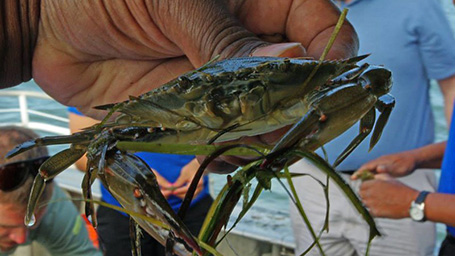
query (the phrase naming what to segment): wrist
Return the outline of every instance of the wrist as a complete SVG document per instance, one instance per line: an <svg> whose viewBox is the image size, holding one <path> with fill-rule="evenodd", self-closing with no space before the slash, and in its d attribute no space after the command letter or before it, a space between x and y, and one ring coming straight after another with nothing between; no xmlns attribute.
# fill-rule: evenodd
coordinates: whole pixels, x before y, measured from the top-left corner
<svg viewBox="0 0 455 256"><path fill-rule="evenodd" d="M445 150L446 146L446 142L436 143L432 144L419 148L409 151L411 156L413 159L414 169L423 168L427 168L436 169L441 167L442 160Z"/></svg>
<svg viewBox="0 0 455 256"><path fill-rule="evenodd" d="M408 155L408 160L409 164L408 169L408 173L406 174L410 174L411 173L421 165L421 155L419 150L418 149L414 149L414 150L407 151Z"/></svg>
<svg viewBox="0 0 455 256"><path fill-rule="evenodd" d="M32 77L32 60L37 38L40 12L40 0L3 0L0 6L0 13L3 23L0 23L0 29L2 33L0 40L0 87L4 88L14 86L22 82L29 81Z"/></svg>
<svg viewBox="0 0 455 256"><path fill-rule="evenodd" d="M409 210L409 214L412 220L419 222L423 222L426 221L425 208L425 201L426 197L431 193L427 191L420 191L418 195L415 200L412 201Z"/></svg>
<svg viewBox="0 0 455 256"><path fill-rule="evenodd" d="M404 214L404 216L408 217L412 217L410 215L410 208L412 204L416 199L418 196L420 192L416 190L412 189L411 188L407 194L406 192L406 198L404 206L405 206L403 210Z"/></svg>

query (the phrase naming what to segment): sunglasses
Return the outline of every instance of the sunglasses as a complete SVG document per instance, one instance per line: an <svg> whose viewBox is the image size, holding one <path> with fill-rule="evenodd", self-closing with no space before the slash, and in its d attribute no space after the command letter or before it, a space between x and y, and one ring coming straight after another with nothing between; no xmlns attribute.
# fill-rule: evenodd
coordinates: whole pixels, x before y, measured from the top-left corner
<svg viewBox="0 0 455 256"><path fill-rule="evenodd" d="M24 184L29 175L35 177L38 173L39 168L50 156L46 156L42 157L28 160L9 163L4 165L0 166L0 190L7 192L12 191Z"/></svg>

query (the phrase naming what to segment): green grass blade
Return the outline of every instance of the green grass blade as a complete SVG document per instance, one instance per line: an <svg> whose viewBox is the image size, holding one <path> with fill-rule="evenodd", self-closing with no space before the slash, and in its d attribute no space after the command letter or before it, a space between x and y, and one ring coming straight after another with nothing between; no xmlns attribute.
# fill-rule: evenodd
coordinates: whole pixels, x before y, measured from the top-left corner
<svg viewBox="0 0 455 256"><path fill-rule="evenodd" d="M305 252L302 253L303 256L305 254L316 244L320 252L323 256L325 255L319 242L319 238L316 234L304 210L301 203L292 180L288 167L289 166L285 166L284 168L284 172L286 176L288 183L295 200L295 206L296 206L298 210L309 230L314 240L314 241Z"/></svg>
<svg viewBox="0 0 455 256"><path fill-rule="evenodd" d="M370 227L369 242L376 236L380 236L380 233L377 228L375 222L373 218L360 200L352 189L336 171L326 162L319 156L313 152L307 152L296 150L294 153L300 157L308 159L313 164L328 175L340 188L345 194L359 213L360 213Z"/></svg>
<svg viewBox="0 0 455 256"><path fill-rule="evenodd" d="M256 201L263 190L263 187L258 184L256 187L254 192L253 195L249 201L242 209L237 218L231 227L223 235L219 240L217 243L218 244L231 232L245 215L252 206Z"/></svg>
<svg viewBox="0 0 455 256"><path fill-rule="evenodd" d="M194 155L208 155L216 151L225 147L230 144L216 145L201 145L179 144L165 144L157 143L139 142L123 141L119 141L116 145L117 148L121 150L141 151L150 152L171 154ZM258 153L266 154L271 150L263 146L258 146L252 145L252 148L256 149L258 152L246 147L239 147L231 149L223 153L223 155L250 156L262 156Z"/></svg>

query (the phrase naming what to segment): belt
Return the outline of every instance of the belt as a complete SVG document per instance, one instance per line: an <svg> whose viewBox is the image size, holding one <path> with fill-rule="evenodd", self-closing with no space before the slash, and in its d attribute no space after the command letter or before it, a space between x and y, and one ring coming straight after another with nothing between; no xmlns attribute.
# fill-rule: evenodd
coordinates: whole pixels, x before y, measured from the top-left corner
<svg viewBox="0 0 455 256"><path fill-rule="evenodd" d="M452 244L455 244L455 236L451 235L453 234L447 233L446 239Z"/></svg>

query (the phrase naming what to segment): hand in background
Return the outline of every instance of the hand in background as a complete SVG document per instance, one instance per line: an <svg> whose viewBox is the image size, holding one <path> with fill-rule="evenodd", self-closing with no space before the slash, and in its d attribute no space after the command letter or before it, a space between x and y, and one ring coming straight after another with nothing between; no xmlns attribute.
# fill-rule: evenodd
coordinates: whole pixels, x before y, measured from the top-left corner
<svg viewBox="0 0 455 256"><path fill-rule="evenodd" d="M361 184L359 193L362 200L373 216L391 218L396 219L409 217L409 209L413 200L415 200L418 195L418 191L405 185L386 174L377 174L375 179L366 181Z"/></svg>
<svg viewBox="0 0 455 256"><path fill-rule="evenodd" d="M386 173L394 177L400 177L411 174L415 169L424 168L436 169L440 168L447 142L444 141L427 145L422 147L398 153L383 156L366 163L359 168L351 177L354 180L362 176L362 173L369 172L376 174Z"/></svg>
<svg viewBox="0 0 455 256"><path fill-rule="evenodd" d="M171 183L157 172L156 170L152 169L152 170L155 175L157 181L160 188L161 192L166 199L173 194L173 187Z"/></svg>
<svg viewBox="0 0 455 256"><path fill-rule="evenodd" d="M351 177L351 179L355 180L362 176L363 172L370 172L374 174L378 174L385 173L391 176L396 177L400 177L408 175L415 170L416 161L414 155L408 151L399 153L382 156L378 158L368 162L361 166Z"/></svg>
<svg viewBox="0 0 455 256"><path fill-rule="evenodd" d="M184 198L191 184L192 180L198 169L200 165L196 159L194 159L185 166L182 169L180 175L176 181L172 184L171 185L176 189L171 193L174 195L182 199ZM204 186L203 178L201 178L198 184L193 198L194 198L203 190Z"/></svg>

